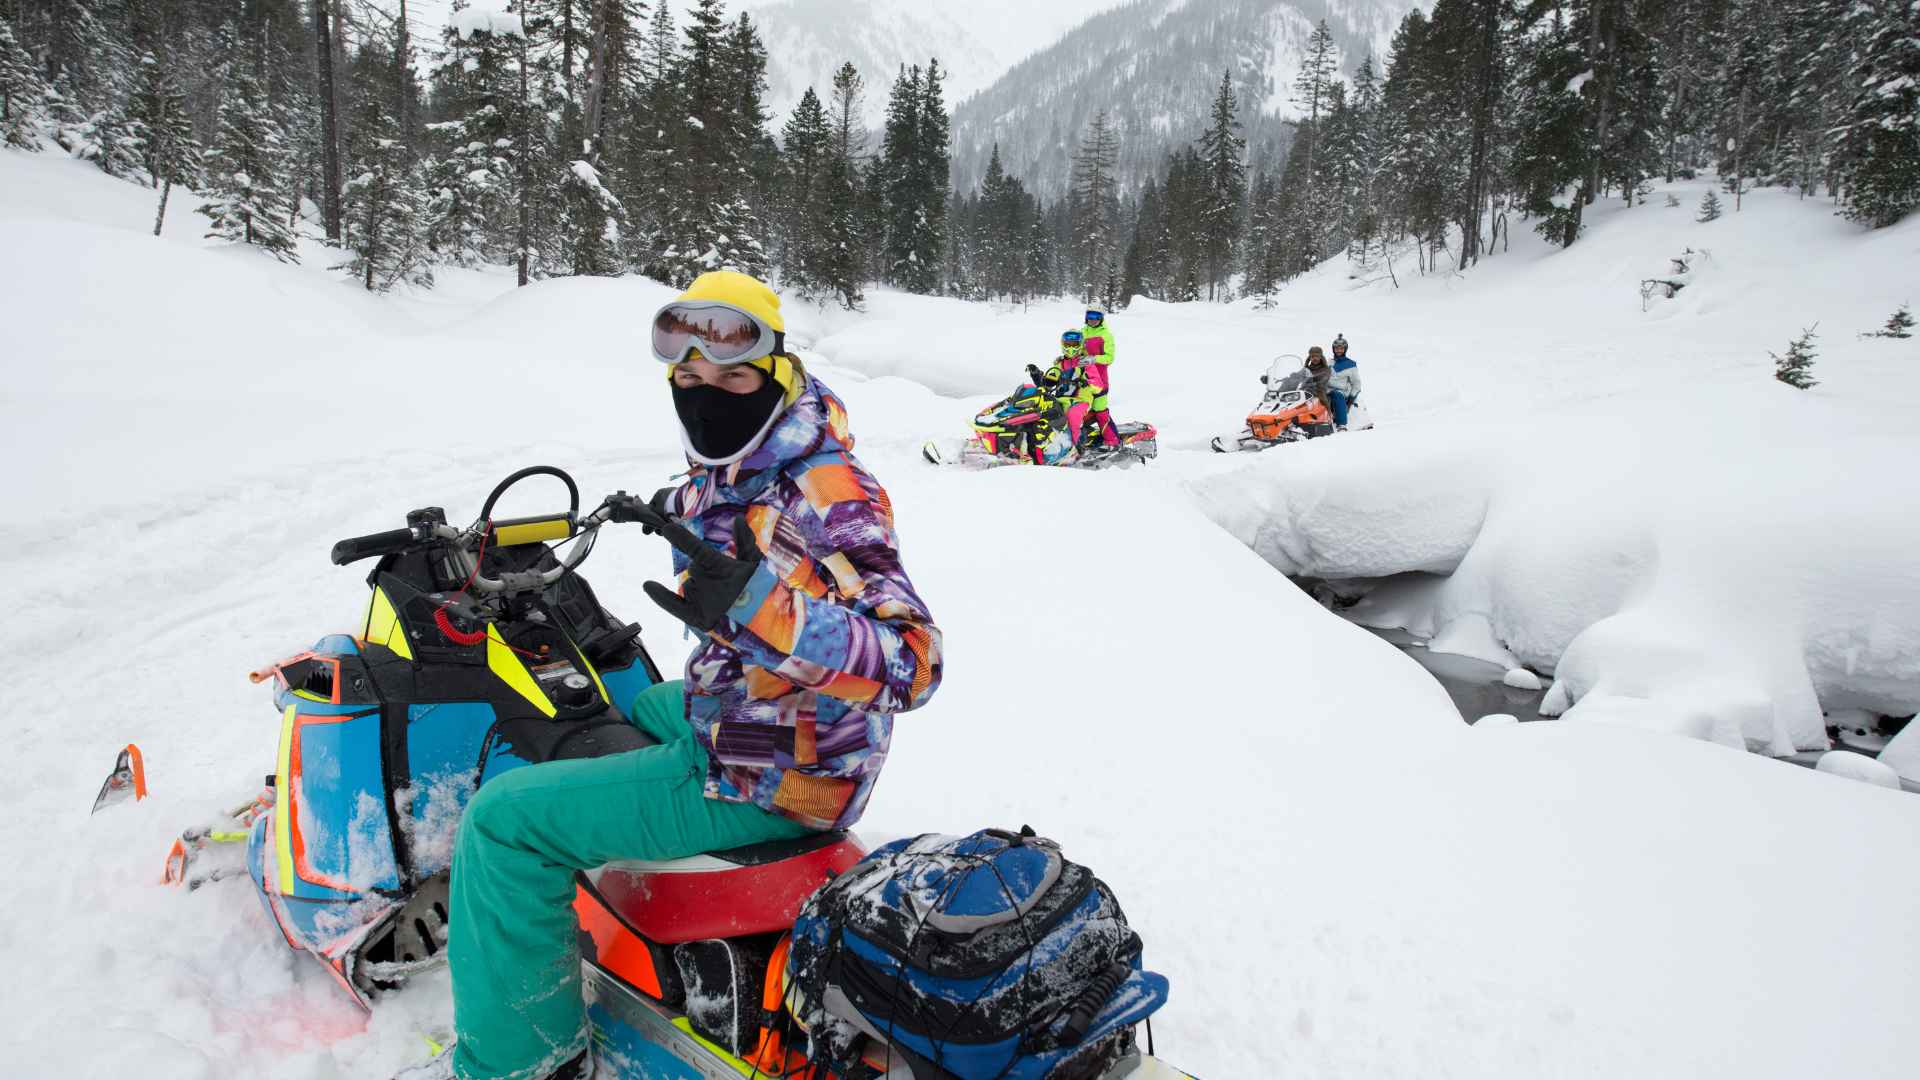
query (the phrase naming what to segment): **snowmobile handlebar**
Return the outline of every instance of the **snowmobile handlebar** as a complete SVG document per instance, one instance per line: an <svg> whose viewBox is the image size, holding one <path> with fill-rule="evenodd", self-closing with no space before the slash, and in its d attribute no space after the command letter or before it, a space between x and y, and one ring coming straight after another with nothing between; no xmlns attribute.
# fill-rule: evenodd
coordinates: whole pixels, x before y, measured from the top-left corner
<svg viewBox="0 0 1920 1080"><path fill-rule="evenodd" d="M331 552L332 564L343 566L364 558L399 552L416 541L415 530L411 527L344 539L334 543Z"/></svg>
<svg viewBox="0 0 1920 1080"><path fill-rule="evenodd" d="M576 543L548 569L501 573L497 578L481 573L477 554L489 545L506 546L529 542L578 541L615 517L612 497L584 519L579 518L580 499L576 482L561 469L543 465L521 469L500 482L487 497L479 522L463 530L448 524L444 510L431 506L407 514L408 527L340 540L332 546L331 561L338 566L368 558L399 554L413 548L431 544L443 546L454 571L470 582L469 588L484 594L506 594L543 590L575 569L591 550L591 543ZM536 475L554 476L564 483L570 500L565 513L495 522L490 514L504 492L518 481Z"/></svg>

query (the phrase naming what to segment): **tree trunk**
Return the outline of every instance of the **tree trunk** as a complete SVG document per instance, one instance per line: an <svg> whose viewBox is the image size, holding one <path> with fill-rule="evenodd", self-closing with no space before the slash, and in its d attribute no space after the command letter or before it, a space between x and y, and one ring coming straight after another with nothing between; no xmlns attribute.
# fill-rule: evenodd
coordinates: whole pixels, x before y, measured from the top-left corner
<svg viewBox="0 0 1920 1080"><path fill-rule="evenodd" d="M531 146L529 132L531 118L529 105L528 68L529 61L527 42L524 36L520 40L518 131L517 136L519 162L517 170L519 179L517 236L518 240L517 285L523 287L530 283L530 228Z"/></svg>
<svg viewBox="0 0 1920 1080"><path fill-rule="evenodd" d="M588 83L584 117L588 160L597 166L600 141L602 132L608 61L607 0L595 6L596 15L589 61Z"/></svg>
<svg viewBox="0 0 1920 1080"><path fill-rule="evenodd" d="M166 209L171 186L171 178L166 178L161 183L161 191L153 234L157 237L161 236Z"/></svg>
<svg viewBox="0 0 1920 1080"><path fill-rule="evenodd" d="M410 53L410 33L406 0L399 0L395 52L395 80L396 106L402 143L411 152L416 149L414 104L410 90L412 83L408 65Z"/></svg>
<svg viewBox="0 0 1920 1080"><path fill-rule="evenodd" d="M1481 249L1479 234L1480 213L1487 186L1487 142L1492 119L1492 103L1499 5L1491 0L1480 0L1482 20L1478 64L1479 100L1475 105L1466 203L1468 220L1462 220L1463 246L1460 257L1460 268L1477 262Z"/></svg>
<svg viewBox="0 0 1920 1080"><path fill-rule="evenodd" d="M339 157L338 122L334 73L334 52L327 0L314 0L314 21L321 119L322 163L322 203L325 234L330 241L338 242L341 236L341 165Z"/></svg>
<svg viewBox="0 0 1920 1080"><path fill-rule="evenodd" d="M1617 0L1594 0L1589 40L1589 59L1594 65L1594 81L1597 85L1594 123L1587 180L1579 202L1589 205L1595 202L1600 192L1601 175L1609 134L1612 89L1617 73L1615 60Z"/></svg>

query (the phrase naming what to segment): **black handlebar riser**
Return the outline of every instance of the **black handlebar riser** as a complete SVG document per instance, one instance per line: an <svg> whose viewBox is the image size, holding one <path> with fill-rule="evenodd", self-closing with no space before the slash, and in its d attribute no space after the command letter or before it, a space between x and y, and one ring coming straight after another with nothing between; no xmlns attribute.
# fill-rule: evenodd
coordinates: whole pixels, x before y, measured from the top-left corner
<svg viewBox="0 0 1920 1080"><path fill-rule="evenodd" d="M481 522L491 520L494 507L498 500L508 489L521 480L538 475L546 475L556 477L564 483L570 497L569 516L578 521L580 508L580 496L578 486L570 475L557 467L546 465L537 465L518 470L501 481L492 491L484 502L480 515Z"/></svg>
<svg viewBox="0 0 1920 1080"><path fill-rule="evenodd" d="M416 541L414 529L403 528L385 532L344 539L337 542L332 548L331 557L332 564L343 566L367 557L382 556L399 552Z"/></svg>

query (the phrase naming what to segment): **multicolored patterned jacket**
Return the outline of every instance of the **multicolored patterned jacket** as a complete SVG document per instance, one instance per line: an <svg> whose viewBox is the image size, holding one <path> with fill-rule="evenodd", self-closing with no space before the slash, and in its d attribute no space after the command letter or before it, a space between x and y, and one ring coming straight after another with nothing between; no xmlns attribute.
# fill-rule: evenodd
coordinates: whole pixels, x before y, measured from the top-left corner
<svg viewBox="0 0 1920 1080"><path fill-rule="evenodd" d="M762 446L737 464L716 470L698 467L675 495L673 508L705 541L731 554L734 521L744 511L765 558L736 603L688 660L685 677L688 722L709 754L708 797L753 803L815 829L848 827L861 816L888 751L893 715L926 703L941 678L941 634L901 566L889 497L854 457L844 404L811 376L806 387L776 422ZM674 569L684 577L688 559L676 551Z"/></svg>

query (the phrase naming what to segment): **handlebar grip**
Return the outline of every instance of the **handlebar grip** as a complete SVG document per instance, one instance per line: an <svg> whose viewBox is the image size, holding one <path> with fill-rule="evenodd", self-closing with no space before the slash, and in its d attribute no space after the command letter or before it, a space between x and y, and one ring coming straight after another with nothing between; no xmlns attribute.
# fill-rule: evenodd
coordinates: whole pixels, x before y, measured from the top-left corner
<svg viewBox="0 0 1920 1080"><path fill-rule="evenodd" d="M399 552L415 541L415 532L408 527L385 532L344 539L336 542L331 551L332 564L343 566L361 559Z"/></svg>

